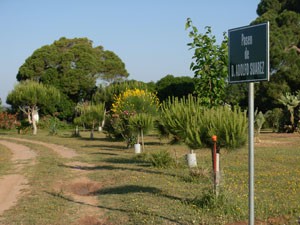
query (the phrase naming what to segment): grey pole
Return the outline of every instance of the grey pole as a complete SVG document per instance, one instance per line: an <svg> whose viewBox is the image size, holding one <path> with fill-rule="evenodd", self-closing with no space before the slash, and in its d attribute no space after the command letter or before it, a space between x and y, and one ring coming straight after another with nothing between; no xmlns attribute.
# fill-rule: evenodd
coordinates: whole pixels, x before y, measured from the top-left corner
<svg viewBox="0 0 300 225"><path fill-rule="evenodd" d="M254 211L254 83L250 81L249 85L248 102L248 108L249 112L248 113L248 123L249 129L248 136L249 134L248 141L248 160L249 180L249 225L254 225L254 218L255 220Z"/></svg>

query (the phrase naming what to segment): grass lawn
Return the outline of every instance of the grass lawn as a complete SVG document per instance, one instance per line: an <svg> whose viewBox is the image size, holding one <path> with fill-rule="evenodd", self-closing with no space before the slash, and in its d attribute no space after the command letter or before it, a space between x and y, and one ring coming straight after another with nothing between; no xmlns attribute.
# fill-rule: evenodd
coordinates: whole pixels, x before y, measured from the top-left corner
<svg viewBox="0 0 300 225"><path fill-rule="evenodd" d="M82 220L81 224L231 224L240 221L248 222L248 147L233 151L227 151L221 148L221 156L222 188L220 196L216 200L211 192L212 187L211 174L211 154L209 149L196 150L198 165L198 169L191 171L186 165L185 158L188 148L183 145L169 145L167 140L160 141L154 134L145 138L146 149L144 154L136 156L133 149L125 149L125 142L112 142L102 133L95 133L95 140L89 140L89 133L82 133L80 138L71 137L71 132L62 132L55 136L50 136L46 132L41 132L36 136L11 134L5 135L1 132L0 137L11 136L63 145L75 149L80 155L72 159L63 159L48 149L39 145L26 143L21 143L28 146L38 152L37 163L24 171L30 181L31 191L22 198L17 206L5 212L1 221L5 224L77 224L83 214L87 204L77 200L67 192L55 188L59 182L64 183L64 187L76 178L84 175L91 181L98 185L88 189L84 196L91 196L97 198L96 211L86 211L91 215L90 219ZM297 224L297 220L300 215L300 134L286 134L262 133L260 137L261 142L255 144L255 216L259 224ZM156 168L147 160L151 154L159 155L161 151L167 151L176 160L173 166L165 168ZM10 155L8 150L0 145L1 162L5 162L0 165L0 175L6 174L10 167L9 159ZM69 166L76 163L82 166Z"/></svg>

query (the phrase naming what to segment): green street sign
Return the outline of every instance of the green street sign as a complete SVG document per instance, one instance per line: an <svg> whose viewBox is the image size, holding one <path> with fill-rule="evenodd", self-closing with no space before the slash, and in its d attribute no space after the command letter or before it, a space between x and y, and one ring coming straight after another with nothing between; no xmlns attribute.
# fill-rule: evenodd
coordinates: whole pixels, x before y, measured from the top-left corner
<svg viewBox="0 0 300 225"><path fill-rule="evenodd" d="M239 83L248 82L269 81L269 22L260 24L231 29L228 31L229 43L229 71L229 83Z"/></svg>

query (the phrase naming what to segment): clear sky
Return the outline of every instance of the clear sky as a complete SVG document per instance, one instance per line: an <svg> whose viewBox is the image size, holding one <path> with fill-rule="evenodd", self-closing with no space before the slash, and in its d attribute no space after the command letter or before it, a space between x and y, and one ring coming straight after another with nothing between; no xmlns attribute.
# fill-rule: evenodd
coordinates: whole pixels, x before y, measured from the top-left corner
<svg viewBox="0 0 300 225"><path fill-rule="evenodd" d="M80 37L86 37L94 42L94 46L103 46L105 50L110 50L114 52L123 60L130 75L128 78L148 82L158 80L169 74L176 76L194 76L189 69L193 52L188 50L187 44L190 40L184 24L189 16L200 32L204 32L204 26L212 26L212 32L218 40L222 40L222 33L229 29L247 25L257 17L256 10L260 0L122 0L0 0L0 97L5 104L7 94L12 90L17 82L16 77L19 68L34 51L42 46L51 44L61 37L71 38Z"/></svg>

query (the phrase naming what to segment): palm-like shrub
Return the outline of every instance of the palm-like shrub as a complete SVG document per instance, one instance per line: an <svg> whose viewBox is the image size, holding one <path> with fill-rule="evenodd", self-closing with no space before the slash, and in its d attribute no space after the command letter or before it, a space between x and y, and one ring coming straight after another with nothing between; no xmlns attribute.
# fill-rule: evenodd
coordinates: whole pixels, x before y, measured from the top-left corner
<svg viewBox="0 0 300 225"><path fill-rule="evenodd" d="M74 121L74 122L76 125L80 125L81 124L90 128L91 130L91 134L90 136L92 140L93 138L93 134L95 127L96 124L100 124L103 119L104 115L105 108L103 103L100 103L96 105L92 105L89 103L84 103L86 104L81 104L81 105L77 107L77 110L80 115L80 116L75 118Z"/></svg>
<svg viewBox="0 0 300 225"><path fill-rule="evenodd" d="M139 143L139 137L141 137L142 144L142 148L144 151L144 134L146 134L153 126L153 117L150 115L145 113L141 113L133 116L129 118L129 124L131 128L134 132L137 132L137 143Z"/></svg>
<svg viewBox="0 0 300 225"><path fill-rule="evenodd" d="M279 99L277 100L281 103L285 106L286 106L290 114L290 123L292 128L291 130L293 133L295 129L297 125L296 123L295 125L294 112L295 108L300 104L299 92L298 91L298 95L292 95L292 94L288 92L284 94L286 95L281 95Z"/></svg>

